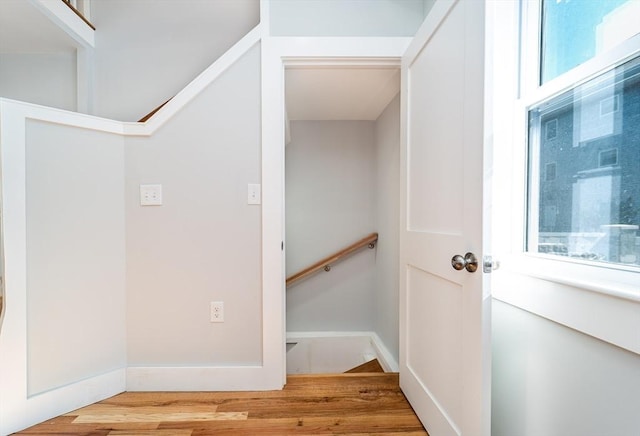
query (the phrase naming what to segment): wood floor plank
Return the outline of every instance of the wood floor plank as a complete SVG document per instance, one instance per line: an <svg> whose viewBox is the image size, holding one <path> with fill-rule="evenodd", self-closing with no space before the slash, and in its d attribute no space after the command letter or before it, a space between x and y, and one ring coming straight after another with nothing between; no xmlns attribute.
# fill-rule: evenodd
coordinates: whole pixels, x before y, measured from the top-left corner
<svg viewBox="0 0 640 436"><path fill-rule="evenodd" d="M394 411L409 410L409 407L399 399L397 401L381 403L374 401L364 401L357 399L349 399L337 400L328 398L324 401L296 402L276 400L245 402L239 403L237 402L225 404L219 406L220 411L249 409L249 415L253 418L274 418L303 415L308 416L328 416L339 415L348 411L349 414L357 416L374 414L384 411Z"/></svg>
<svg viewBox="0 0 640 436"><path fill-rule="evenodd" d="M201 405L205 406L210 405L214 405L227 399L256 398L270 398L274 392L283 392L281 391L249 391L227 392L216 392L125 392L100 402L99 404L106 404L116 406L165 406L189 404L190 405Z"/></svg>
<svg viewBox="0 0 640 436"><path fill-rule="evenodd" d="M194 434L209 432L211 434L241 434L245 433L266 434L281 434L307 432L312 431L322 433L327 432L335 434L341 434L359 432L365 427L369 433L391 432L400 429L422 431L422 436L426 434L414 413L404 413L394 414L390 413L381 415L353 417L293 417L269 419L254 419L250 418L246 421L198 423L194 429ZM164 423L158 428L174 428L176 423Z"/></svg>
<svg viewBox="0 0 640 436"><path fill-rule="evenodd" d="M137 425L134 423L120 423L112 425L80 424L67 424L48 427L44 427L40 424L14 434L18 435L72 435L76 436L93 434L106 435L113 431L121 430L125 431L138 433L148 431L152 432L158 429L158 423L147 424L143 426Z"/></svg>
<svg viewBox="0 0 640 436"><path fill-rule="evenodd" d="M107 435L112 436L176 436L192 436L192 430L168 429L163 429L161 430L150 430L139 431L116 430L112 431Z"/></svg>
<svg viewBox="0 0 640 436"><path fill-rule="evenodd" d="M15 434L18 435L64 435L68 436L72 435L77 436L108 436L111 431L110 429L81 428L81 427L69 425L64 425L60 426L56 426L51 428L44 428L37 426L27 429Z"/></svg>
<svg viewBox="0 0 640 436"><path fill-rule="evenodd" d="M175 413L188 412L195 413L197 412L212 413L217 411L217 405L209 403L200 403L182 402L176 404L154 405L123 405L103 403L97 403L68 413L64 416L70 416L91 415L98 416L102 414L106 415L123 414L140 414Z"/></svg>
<svg viewBox="0 0 640 436"><path fill-rule="evenodd" d="M319 375L289 376L287 380L287 391L291 394L301 390L309 394L318 391L327 391L335 393L345 392L350 392L353 388L358 387L370 389L381 389L398 390L399 378L398 373L382 373L368 374L348 373L342 375L338 381L334 375Z"/></svg>
<svg viewBox="0 0 640 436"><path fill-rule="evenodd" d="M242 420L247 419L247 412L180 412L178 413L100 413L95 415L89 414L82 414L77 416L72 423L119 423L130 422L134 423L143 422L189 422L206 421L229 420Z"/></svg>
<svg viewBox="0 0 640 436"><path fill-rule="evenodd" d="M72 434L85 434L106 435L111 430L101 430L97 428L97 426L90 424L80 426L72 423L75 418L74 416L60 416L46 421L17 433L21 435L49 435Z"/></svg>
<svg viewBox="0 0 640 436"><path fill-rule="evenodd" d="M159 424L158 422L153 422L149 423L143 422L103 423L88 423L84 424L78 423L73 423L75 416L61 416L37 425L15 434L21 435L24 434L57 434L80 435L84 435L92 431L97 431L102 433L117 430L140 431L151 431L157 429Z"/></svg>

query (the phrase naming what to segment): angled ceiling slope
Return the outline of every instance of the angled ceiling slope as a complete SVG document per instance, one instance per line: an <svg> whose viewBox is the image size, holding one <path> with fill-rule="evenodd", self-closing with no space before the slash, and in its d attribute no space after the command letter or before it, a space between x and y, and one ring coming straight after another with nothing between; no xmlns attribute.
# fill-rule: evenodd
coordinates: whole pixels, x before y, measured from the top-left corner
<svg viewBox="0 0 640 436"><path fill-rule="evenodd" d="M332 66L314 67L287 67L286 74L286 106L289 119L293 121L300 120L376 120L385 108L400 90L400 70L395 67L382 67L344 66L336 67Z"/></svg>

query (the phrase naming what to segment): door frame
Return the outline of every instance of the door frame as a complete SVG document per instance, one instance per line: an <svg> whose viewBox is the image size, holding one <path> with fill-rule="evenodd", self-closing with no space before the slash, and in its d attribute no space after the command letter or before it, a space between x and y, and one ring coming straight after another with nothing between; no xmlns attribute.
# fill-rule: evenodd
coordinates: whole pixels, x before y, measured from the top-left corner
<svg viewBox="0 0 640 436"><path fill-rule="evenodd" d="M263 365L272 385L283 386L286 382L286 317L285 224L285 187L284 183L285 169L285 67L290 66L351 66L372 67L389 66L400 67L401 57L413 38L407 37L355 37L341 38L319 37L272 37L264 35L261 42L262 68L262 153L263 293L263 345Z"/></svg>

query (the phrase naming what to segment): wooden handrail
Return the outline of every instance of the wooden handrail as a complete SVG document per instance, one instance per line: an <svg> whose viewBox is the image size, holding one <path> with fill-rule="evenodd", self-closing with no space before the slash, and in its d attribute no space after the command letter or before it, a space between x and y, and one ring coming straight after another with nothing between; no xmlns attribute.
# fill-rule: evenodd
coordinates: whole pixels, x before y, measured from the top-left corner
<svg viewBox="0 0 640 436"><path fill-rule="evenodd" d="M333 264L341 260L347 256L360 249L367 246L373 248L378 239L378 233L373 233L364 238L319 261L286 279L286 285L289 286L296 282L301 280L313 274L322 269L329 271L332 263Z"/></svg>
<svg viewBox="0 0 640 436"><path fill-rule="evenodd" d="M94 31L96 30L95 26L72 4L70 0L62 0L66 5Z"/></svg>
<svg viewBox="0 0 640 436"><path fill-rule="evenodd" d="M163 103L154 109L149 113L137 121L139 122L145 122L148 120L170 101L171 101L173 97L171 97Z"/></svg>

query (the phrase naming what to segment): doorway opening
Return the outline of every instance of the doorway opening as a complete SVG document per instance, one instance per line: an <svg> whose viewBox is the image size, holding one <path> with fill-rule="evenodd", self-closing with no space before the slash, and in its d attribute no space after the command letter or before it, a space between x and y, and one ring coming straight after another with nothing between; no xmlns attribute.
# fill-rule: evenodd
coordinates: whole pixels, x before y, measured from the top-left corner
<svg viewBox="0 0 640 436"><path fill-rule="evenodd" d="M286 288L287 373L335 373L344 372L376 359L384 371L397 371L399 334L398 329L398 285L400 125L400 77L399 60L365 64L355 61L286 63L285 72L285 95L287 119L285 170L286 276L290 277L323 259L338 253L376 232L378 236L372 247L368 244Z"/></svg>

